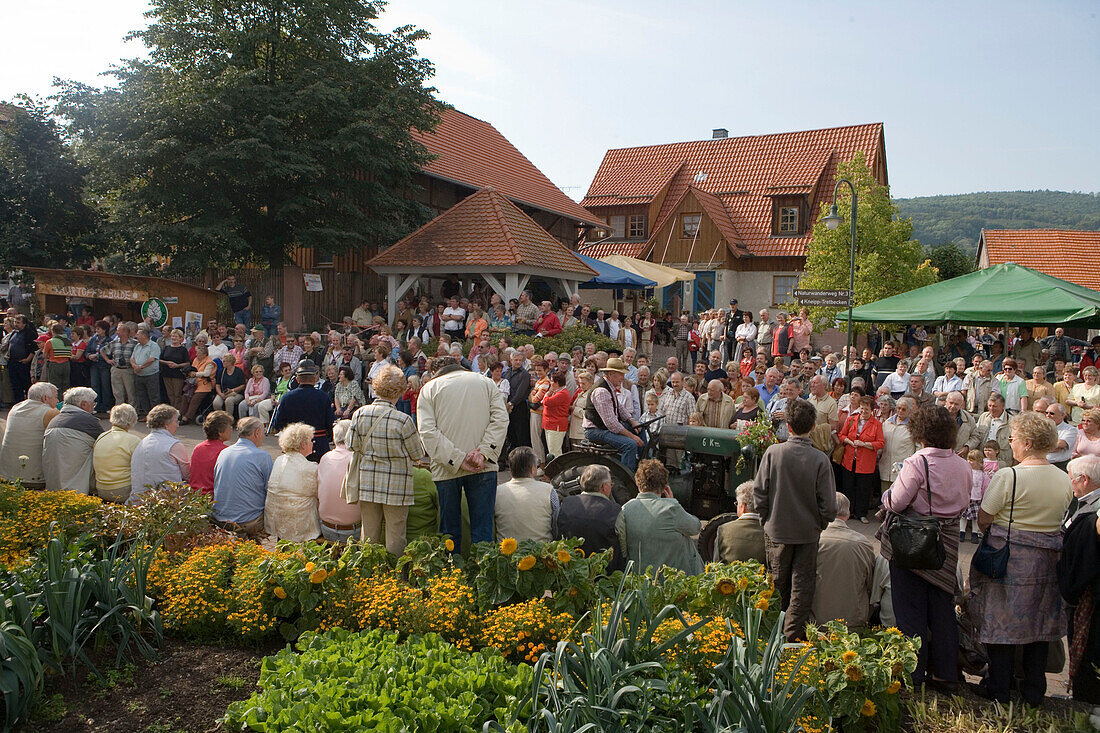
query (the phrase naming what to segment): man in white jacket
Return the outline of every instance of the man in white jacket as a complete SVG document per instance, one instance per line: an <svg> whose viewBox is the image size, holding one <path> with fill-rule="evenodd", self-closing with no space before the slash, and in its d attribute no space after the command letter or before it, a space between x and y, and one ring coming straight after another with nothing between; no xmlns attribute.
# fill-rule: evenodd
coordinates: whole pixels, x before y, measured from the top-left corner
<svg viewBox="0 0 1100 733"><path fill-rule="evenodd" d="M453 356L436 358L437 374L421 390L417 404L417 420L420 437L431 460L432 477L436 484L440 515L440 533L451 537L455 544L455 552L461 551L461 495L465 491L469 513L471 542L494 541L493 524L497 483L496 472L508 425L508 415L502 393L492 380L464 369Z"/></svg>

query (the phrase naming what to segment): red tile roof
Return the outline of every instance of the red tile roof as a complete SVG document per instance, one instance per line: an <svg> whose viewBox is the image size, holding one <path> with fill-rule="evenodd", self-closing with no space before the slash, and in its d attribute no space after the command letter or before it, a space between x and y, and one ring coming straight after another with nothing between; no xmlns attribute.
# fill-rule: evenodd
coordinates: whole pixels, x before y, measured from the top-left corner
<svg viewBox="0 0 1100 733"><path fill-rule="evenodd" d="M411 135L437 157L423 168L425 173L475 188L493 187L517 203L549 211L579 222L602 226L606 224L565 195L491 124L450 108L445 108L435 131L428 134L414 129Z"/></svg>
<svg viewBox="0 0 1100 733"><path fill-rule="evenodd" d="M1100 292L1100 231L1052 230L982 230L979 245L979 253L984 267L1008 262L1013 262Z"/></svg>
<svg viewBox="0 0 1100 733"><path fill-rule="evenodd" d="M510 267L519 265L579 274L587 281L597 273L516 206L503 194L491 188L483 188L374 257L366 264L371 267L399 267L408 269L447 267L459 272L483 269L487 266Z"/></svg>
<svg viewBox="0 0 1100 733"><path fill-rule="evenodd" d="M869 169L875 170L880 149L885 152L882 123L745 137L717 139L608 150L581 205L592 207L616 206L651 202L667 182L668 192L651 231L657 230L690 185L716 197L723 205L742 243L756 256L804 256L813 231L811 225L803 236L771 237L771 196L787 193L804 193L810 196L811 216L815 217L822 201L831 199L834 174L838 162L850 160L858 151L864 151Z"/></svg>
<svg viewBox="0 0 1100 733"><path fill-rule="evenodd" d="M600 258L614 254L643 259L648 248L648 243L644 241L636 241L628 242L616 240L612 241L602 240L582 247L582 251L587 257Z"/></svg>

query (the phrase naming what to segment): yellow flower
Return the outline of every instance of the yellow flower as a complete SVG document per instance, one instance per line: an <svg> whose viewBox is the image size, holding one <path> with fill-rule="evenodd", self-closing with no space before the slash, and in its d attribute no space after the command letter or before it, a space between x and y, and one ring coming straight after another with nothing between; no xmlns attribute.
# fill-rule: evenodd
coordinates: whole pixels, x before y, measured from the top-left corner
<svg viewBox="0 0 1100 733"><path fill-rule="evenodd" d="M505 538L500 544L500 550L503 555L508 556L512 555L516 551L518 544L514 538Z"/></svg>
<svg viewBox="0 0 1100 733"><path fill-rule="evenodd" d="M307 562L304 568L306 572L311 573L317 568L313 562Z"/></svg>
<svg viewBox="0 0 1100 733"><path fill-rule="evenodd" d="M863 673L861 667L854 665L849 665L845 670L846 675L849 680L854 682L859 681L863 678Z"/></svg>
<svg viewBox="0 0 1100 733"><path fill-rule="evenodd" d="M876 707L874 703L869 699L865 699L860 711L861 715L868 717L873 717L876 713Z"/></svg>
<svg viewBox="0 0 1100 733"><path fill-rule="evenodd" d="M732 594L735 588L733 582L728 579L720 579L714 588L722 595L728 595Z"/></svg>
<svg viewBox="0 0 1100 733"><path fill-rule="evenodd" d="M760 598L755 604L755 608L759 610L764 611L768 610L769 606L769 601L765 598Z"/></svg>
<svg viewBox="0 0 1100 733"><path fill-rule="evenodd" d="M517 566L520 571L526 571L532 569L536 563L536 558L531 555L527 555L520 560Z"/></svg>
<svg viewBox="0 0 1100 733"><path fill-rule="evenodd" d="M287 595L286 591L280 586L276 586L273 591L275 596L280 599L286 599Z"/></svg>
<svg viewBox="0 0 1100 733"><path fill-rule="evenodd" d="M851 662L858 658L858 654L854 651L850 650L845 652L842 656L843 662Z"/></svg>
<svg viewBox="0 0 1100 733"><path fill-rule="evenodd" d="M557 558L560 563L564 564L568 564L572 559L572 554L567 550L562 549L557 552Z"/></svg>
<svg viewBox="0 0 1100 733"><path fill-rule="evenodd" d="M449 552L453 552L455 548L455 545L452 539L448 538L444 542L445 549Z"/></svg>
<svg viewBox="0 0 1100 733"><path fill-rule="evenodd" d="M737 586L738 590L743 591L747 589L749 585L749 581L748 578L742 578L738 580Z"/></svg>
<svg viewBox="0 0 1100 733"><path fill-rule="evenodd" d="M895 694L899 691L901 686L901 682L895 679L888 687L886 691L890 694Z"/></svg>
<svg viewBox="0 0 1100 733"><path fill-rule="evenodd" d="M310 574L309 578L310 582L314 584L318 584L324 581L328 576L328 574L326 570L322 568L315 571Z"/></svg>

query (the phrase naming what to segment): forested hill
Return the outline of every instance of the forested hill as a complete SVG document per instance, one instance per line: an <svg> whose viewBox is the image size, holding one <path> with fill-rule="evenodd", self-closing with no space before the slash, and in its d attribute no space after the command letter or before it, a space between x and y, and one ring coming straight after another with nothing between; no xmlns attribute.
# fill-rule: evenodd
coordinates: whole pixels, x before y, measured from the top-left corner
<svg viewBox="0 0 1100 733"><path fill-rule="evenodd" d="M1090 230L1100 230L1100 194L1075 193L1041 190L1036 191L987 192L945 196L934 196L895 200L901 217L911 217L914 227L913 236L924 245L938 245L954 240L969 251L975 251L981 229L1013 229L1052 228Z"/></svg>

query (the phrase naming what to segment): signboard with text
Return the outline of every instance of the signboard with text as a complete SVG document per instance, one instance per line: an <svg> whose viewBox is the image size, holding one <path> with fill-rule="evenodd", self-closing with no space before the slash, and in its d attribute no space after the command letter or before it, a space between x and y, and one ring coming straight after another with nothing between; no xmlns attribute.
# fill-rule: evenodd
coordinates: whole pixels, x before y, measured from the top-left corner
<svg viewBox="0 0 1100 733"><path fill-rule="evenodd" d="M850 305L851 295L850 290L793 289L793 295L800 306L813 307L841 307L846 308Z"/></svg>

